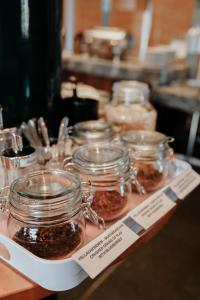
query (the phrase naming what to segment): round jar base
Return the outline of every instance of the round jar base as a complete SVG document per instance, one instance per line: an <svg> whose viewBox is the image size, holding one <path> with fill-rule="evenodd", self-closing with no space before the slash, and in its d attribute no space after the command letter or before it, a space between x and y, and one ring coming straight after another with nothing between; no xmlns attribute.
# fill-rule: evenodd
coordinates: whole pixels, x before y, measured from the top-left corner
<svg viewBox="0 0 200 300"><path fill-rule="evenodd" d="M21 227L19 231L17 231L13 237L13 240L37 256L42 258L49 259L56 259L65 255L68 255L76 250L83 242L83 231L81 227L78 223L72 222L68 222L68 223L46 227Z"/></svg>

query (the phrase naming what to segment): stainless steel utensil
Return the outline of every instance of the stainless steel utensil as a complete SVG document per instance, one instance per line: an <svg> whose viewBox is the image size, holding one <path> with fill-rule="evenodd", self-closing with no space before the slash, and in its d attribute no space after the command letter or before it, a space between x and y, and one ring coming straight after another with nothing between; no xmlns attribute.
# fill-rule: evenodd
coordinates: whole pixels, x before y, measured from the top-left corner
<svg viewBox="0 0 200 300"><path fill-rule="evenodd" d="M23 146L22 137L20 135L12 134L12 148L14 152L16 155L20 152L22 152L23 148Z"/></svg>
<svg viewBox="0 0 200 300"><path fill-rule="evenodd" d="M68 117L64 117L61 121L59 129L58 138L58 145L59 143L64 141L68 134L67 128L69 123L69 119Z"/></svg>
<svg viewBox="0 0 200 300"><path fill-rule="evenodd" d="M36 147L36 145L31 133L28 125L24 122L23 121L20 127L21 130L26 139L27 139L32 147Z"/></svg>
<svg viewBox="0 0 200 300"><path fill-rule="evenodd" d="M40 128L42 136L44 140L45 144L46 147L50 147L50 142L47 128L44 120L43 117L40 117L38 120L38 128Z"/></svg>
<svg viewBox="0 0 200 300"><path fill-rule="evenodd" d="M37 130L35 124L35 123L31 118L28 122L28 124L32 137L34 141L34 144L37 146L42 146L42 144L38 135Z"/></svg>

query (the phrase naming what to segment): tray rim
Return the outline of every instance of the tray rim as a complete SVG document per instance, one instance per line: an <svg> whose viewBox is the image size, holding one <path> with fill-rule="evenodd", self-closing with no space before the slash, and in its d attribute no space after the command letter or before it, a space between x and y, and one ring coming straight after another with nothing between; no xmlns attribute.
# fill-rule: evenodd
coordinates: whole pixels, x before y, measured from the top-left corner
<svg viewBox="0 0 200 300"><path fill-rule="evenodd" d="M88 275L76 262L71 256L66 258L55 260L57 259L51 259L51 260L38 257L22 246L18 244L14 241L4 234L0 232L0 243L7 248L10 253L9 245L12 245L13 249L15 249L32 261L33 264L40 264L40 267L48 267L52 268L52 271L54 267L67 268L72 269L70 275L76 277L72 280L71 284L67 283L65 288L63 285L56 288L51 286L49 283L42 280L41 279L37 280L32 277L21 269L16 267L16 263L6 259L0 255L0 260L3 260L7 264L18 271L29 279L33 281L38 284L44 288L55 291L61 291L68 290L76 286L81 283L84 279L88 277ZM187 170L191 168L192 169L191 165L187 162L182 160L176 159L177 167L182 167L183 171L179 170L179 174L176 174L174 177L175 178L180 175ZM160 190L164 189L168 184L159 189ZM6 242L6 246L2 241ZM123 217L116 221L116 222L123 218ZM144 201L149 198L147 197ZM73 274L71 273L73 269ZM66 272L66 270L63 271ZM173 176L172 179L173 180Z"/></svg>

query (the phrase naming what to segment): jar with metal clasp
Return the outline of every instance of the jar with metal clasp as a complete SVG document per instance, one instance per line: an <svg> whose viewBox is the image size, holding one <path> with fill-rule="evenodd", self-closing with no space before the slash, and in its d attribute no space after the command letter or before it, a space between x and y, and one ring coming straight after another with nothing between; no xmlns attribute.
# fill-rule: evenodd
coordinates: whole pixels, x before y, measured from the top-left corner
<svg viewBox="0 0 200 300"><path fill-rule="evenodd" d="M46 170L31 173L17 179L11 185L8 196L1 197L1 203L2 209L7 210L8 216L8 220L7 225L10 238L34 254L42 258L51 259L59 259L70 255L84 244L85 228L85 218L89 219L94 223L100 227L104 225L101 218L98 218L97 214L91 209L90 204L89 197L83 201L80 179L76 176L64 171Z"/></svg>
<svg viewBox="0 0 200 300"><path fill-rule="evenodd" d="M88 121L80 122L74 125L71 129L71 138L73 142L73 149L77 148L79 146L90 143L96 143L103 142L103 143L107 142L111 142L113 138L113 129L111 125L105 121L101 120L90 120L92 121Z"/></svg>
<svg viewBox="0 0 200 300"><path fill-rule="evenodd" d="M137 178L140 183L144 188L146 192L150 192L162 187L165 182L167 176L171 176L175 173L176 169L175 158L173 150L169 145L174 139L163 134L158 132L150 131L131 131L122 135L121 138L122 143L126 146L129 151L131 159L137 171Z"/></svg>
<svg viewBox="0 0 200 300"><path fill-rule="evenodd" d="M113 84L113 94L112 101L106 105L105 109L106 113L106 120L113 125L117 134L122 134L128 131L133 130L155 130L156 125L157 113L152 105L149 100L149 94L150 92L147 84L141 82L135 81L120 81Z"/></svg>
<svg viewBox="0 0 200 300"><path fill-rule="evenodd" d="M88 186L84 185L86 193L90 187L92 191L93 199L90 205L96 213L106 221L111 221L120 217L127 212L127 205L129 196L131 193L131 188L132 180L134 180L134 173L131 167L128 151L124 146L111 143L93 143L89 144L86 144L78 148L73 152L72 156L64 161L64 168L80 176L81 181L88 182Z"/></svg>

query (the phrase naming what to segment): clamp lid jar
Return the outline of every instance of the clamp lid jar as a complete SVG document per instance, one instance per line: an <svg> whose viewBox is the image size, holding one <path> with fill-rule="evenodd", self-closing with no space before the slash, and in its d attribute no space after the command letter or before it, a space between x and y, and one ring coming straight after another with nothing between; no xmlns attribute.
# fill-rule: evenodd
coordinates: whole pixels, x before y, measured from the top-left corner
<svg viewBox="0 0 200 300"><path fill-rule="evenodd" d="M116 132L121 134L126 132L130 130L155 130L157 115L156 111L149 101L149 89L147 84L135 81L118 81L113 86L113 94L112 101L106 107L106 118L108 122L115 126Z"/></svg>
<svg viewBox="0 0 200 300"><path fill-rule="evenodd" d="M94 142L92 143L111 141L113 137L113 131L112 126L108 123L102 120L90 120L92 121L88 121L80 122L74 125L72 133L72 137L76 144L78 145L82 145L84 144Z"/></svg>
<svg viewBox="0 0 200 300"><path fill-rule="evenodd" d="M83 182L90 183L93 194L93 200L91 205L95 212L106 221L110 221L119 217L125 212L128 199L128 195L131 190L131 179L130 162L128 152L126 148L120 145L104 143L97 143L95 144L87 144L80 147L75 150L72 156L71 161L69 160L65 162L65 168L70 168L77 174L78 174ZM86 191L89 189L90 185L87 186Z"/></svg>
<svg viewBox="0 0 200 300"><path fill-rule="evenodd" d="M9 198L9 204L8 231L11 238L29 251L38 256L44 258L59 258L70 254L80 247L84 241L85 227L85 221L84 216L86 212L89 217L90 209L89 204L82 205L81 183L78 177L67 172L54 170L50 171L45 170L31 173L16 180L11 184Z"/></svg>
<svg viewBox="0 0 200 300"><path fill-rule="evenodd" d="M113 101L117 102L130 103L148 101L150 96L150 92L149 88L147 84L143 82L131 80L121 80L123 81L115 82L113 85L113 89L112 87L113 93Z"/></svg>
<svg viewBox="0 0 200 300"><path fill-rule="evenodd" d="M158 132L150 131L131 131L121 136L122 143L123 142L129 150L130 156L137 170L137 177L139 181L144 188L147 192L152 191L159 188L163 185L166 176L170 174L171 170L175 171L174 154L172 148L170 148L169 143L174 141L174 139L163 134Z"/></svg>

